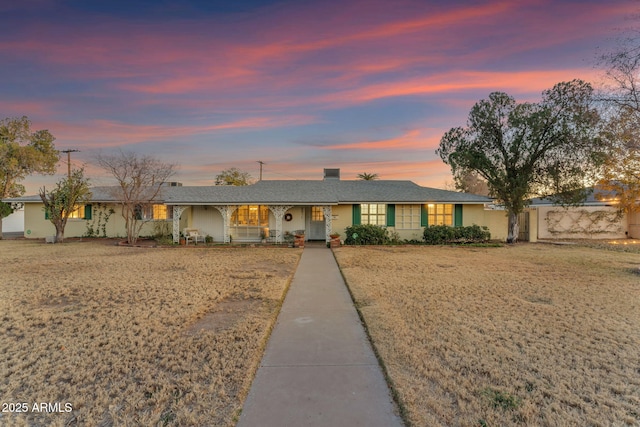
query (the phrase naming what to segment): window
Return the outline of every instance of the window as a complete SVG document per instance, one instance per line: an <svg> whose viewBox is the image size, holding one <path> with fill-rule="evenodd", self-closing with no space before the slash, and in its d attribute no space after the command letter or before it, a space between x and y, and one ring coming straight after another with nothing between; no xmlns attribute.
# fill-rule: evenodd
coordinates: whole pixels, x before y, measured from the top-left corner
<svg viewBox="0 0 640 427"><path fill-rule="evenodd" d="M313 206L311 212L311 221L324 221L324 215L323 208L321 207Z"/></svg>
<svg viewBox="0 0 640 427"><path fill-rule="evenodd" d="M85 217L85 208L84 204L79 206L75 206L75 209L70 213L69 218L72 219L84 219Z"/></svg>
<svg viewBox="0 0 640 427"><path fill-rule="evenodd" d="M428 218L428 225L442 225L453 226L453 204L427 204Z"/></svg>
<svg viewBox="0 0 640 427"><path fill-rule="evenodd" d="M267 206L247 205L240 206L233 212L231 220L231 226L269 226L269 209Z"/></svg>
<svg viewBox="0 0 640 427"><path fill-rule="evenodd" d="M155 220L164 220L171 219L172 217L172 210L171 208L164 205L158 204L154 204L152 207L152 218Z"/></svg>
<svg viewBox="0 0 640 427"><path fill-rule="evenodd" d="M385 226L386 224L386 204L361 204L361 224L367 224Z"/></svg>
<svg viewBox="0 0 640 427"><path fill-rule="evenodd" d="M151 205L143 205L145 206L137 205L135 211L136 219L141 220L163 220L172 219L172 208L161 204L155 204Z"/></svg>
<svg viewBox="0 0 640 427"><path fill-rule="evenodd" d="M87 204L85 205L76 205L73 211L69 214L68 219L83 219L88 220L92 219L92 211L91 204ZM45 219L50 219L49 213L45 208Z"/></svg>
<svg viewBox="0 0 640 427"><path fill-rule="evenodd" d="M421 229L421 212L420 205L396 205L396 212L395 223L396 229Z"/></svg>

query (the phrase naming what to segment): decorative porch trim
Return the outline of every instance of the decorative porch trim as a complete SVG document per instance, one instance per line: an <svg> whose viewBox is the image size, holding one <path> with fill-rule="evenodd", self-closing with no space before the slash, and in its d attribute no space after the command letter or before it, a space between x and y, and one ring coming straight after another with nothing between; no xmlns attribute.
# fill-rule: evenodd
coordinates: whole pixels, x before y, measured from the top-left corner
<svg viewBox="0 0 640 427"><path fill-rule="evenodd" d="M282 243L282 220L284 215L286 211L292 208L294 206L284 205L268 205L268 207L273 214L275 218L275 224L276 228L275 237L275 243Z"/></svg>
<svg viewBox="0 0 640 427"><path fill-rule="evenodd" d="M223 218L223 243L230 243L230 235L229 230L231 217L233 213L238 207L235 205L228 205L224 206L214 206L221 214Z"/></svg>
<svg viewBox="0 0 640 427"><path fill-rule="evenodd" d="M322 206L325 219L325 241L328 242L331 240L330 235L332 232L332 206L330 205L324 205L326 206Z"/></svg>
<svg viewBox="0 0 640 427"><path fill-rule="evenodd" d="M182 214L187 208L189 206L180 206L174 205L173 208L173 243L179 243L180 225L180 218Z"/></svg>

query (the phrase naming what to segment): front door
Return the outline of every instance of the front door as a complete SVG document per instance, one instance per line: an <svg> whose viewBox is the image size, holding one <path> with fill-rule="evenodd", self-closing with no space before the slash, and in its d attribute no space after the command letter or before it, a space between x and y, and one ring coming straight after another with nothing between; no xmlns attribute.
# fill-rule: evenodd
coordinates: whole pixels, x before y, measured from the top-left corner
<svg viewBox="0 0 640 427"><path fill-rule="evenodd" d="M311 208L310 223L308 240L325 240L326 238L325 234L326 234L325 220L324 215L323 208L319 206L314 206Z"/></svg>

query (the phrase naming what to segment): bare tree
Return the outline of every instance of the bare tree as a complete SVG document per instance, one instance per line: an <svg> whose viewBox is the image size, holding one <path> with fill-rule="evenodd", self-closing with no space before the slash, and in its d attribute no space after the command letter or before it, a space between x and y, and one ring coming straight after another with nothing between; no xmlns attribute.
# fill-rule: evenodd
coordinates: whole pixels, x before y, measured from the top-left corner
<svg viewBox="0 0 640 427"><path fill-rule="evenodd" d="M460 174L455 177L455 181L454 185L456 190L472 194L487 196L490 196L489 188L487 183L478 173L471 171L466 171Z"/></svg>
<svg viewBox="0 0 640 427"><path fill-rule="evenodd" d="M619 211L629 213L640 212L640 81L638 77L640 72L640 35L636 33L627 38L620 40L616 49L599 57L599 63L605 72L606 81L599 96L605 102L607 122L602 134L607 147L606 157L603 165L602 178L599 184L601 189L611 192L617 201Z"/></svg>
<svg viewBox="0 0 640 427"><path fill-rule="evenodd" d="M604 71L606 80L599 95L600 99L611 105L616 106L623 110L627 111L632 110L640 113L640 81L637 76L640 69L640 34L633 34L628 37L620 39L615 49L602 55L598 59L598 64Z"/></svg>
<svg viewBox="0 0 640 427"><path fill-rule="evenodd" d="M46 215L55 227L56 231L56 242L62 242L64 238L64 232L68 219L79 207L79 205L89 201L92 195L89 186L89 181L84 175L84 169L80 168L75 170L67 177L58 182L52 191L47 191L45 187L41 188L39 192L40 197L44 204Z"/></svg>
<svg viewBox="0 0 640 427"><path fill-rule="evenodd" d="M163 162L155 157L147 155L141 155L131 152L124 152L120 150L116 155L99 155L96 159L98 165L111 174L118 181L118 186L114 187L112 196L117 199L122 209L121 214L125 221L128 244L135 244L143 225L150 220L145 218L140 213L145 209L151 206L161 198L163 185L169 178L175 174L175 165Z"/></svg>

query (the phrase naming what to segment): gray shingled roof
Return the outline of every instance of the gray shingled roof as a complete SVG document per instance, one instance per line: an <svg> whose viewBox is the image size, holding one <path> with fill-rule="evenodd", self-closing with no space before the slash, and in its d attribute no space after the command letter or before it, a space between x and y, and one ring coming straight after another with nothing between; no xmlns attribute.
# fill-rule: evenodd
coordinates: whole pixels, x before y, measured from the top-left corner
<svg viewBox="0 0 640 427"><path fill-rule="evenodd" d="M311 204L365 203L370 202L407 203L441 202L460 203L489 203L492 199L482 196L423 187L409 181L377 180L373 181L307 180L264 180L252 185L239 187L225 186L191 187L174 187L174 191L164 201L169 204Z"/></svg>
<svg viewBox="0 0 640 427"><path fill-rule="evenodd" d="M373 181L307 180L264 180L248 186L195 186L167 187L163 189L162 201L168 205L198 204L217 205L236 204L327 204L380 202L385 203L423 203L428 202L484 204L492 201L487 197L419 186L410 181L377 180ZM114 202L118 200L111 194L112 187L92 187L93 202ZM25 203L40 202L40 198L36 195L3 200L7 202L21 202Z"/></svg>
<svg viewBox="0 0 640 427"><path fill-rule="evenodd" d="M114 190L118 190L118 187L112 186L97 186L91 188L92 195L91 200L94 202L116 202L120 199L114 196ZM7 202L36 203L41 202L41 199L39 195L28 195L30 196L25 196L13 198L2 199L2 201ZM173 190L180 187L166 187L162 189L164 195L170 195Z"/></svg>
<svg viewBox="0 0 640 427"><path fill-rule="evenodd" d="M609 206L613 204L606 200L616 197L613 191L590 187L586 189L587 191L587 198L580 204L584 206ZM548 206L553 206L558 205L550 198L534 198L529 200L531 207Z"/></svg>

